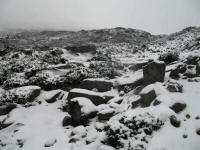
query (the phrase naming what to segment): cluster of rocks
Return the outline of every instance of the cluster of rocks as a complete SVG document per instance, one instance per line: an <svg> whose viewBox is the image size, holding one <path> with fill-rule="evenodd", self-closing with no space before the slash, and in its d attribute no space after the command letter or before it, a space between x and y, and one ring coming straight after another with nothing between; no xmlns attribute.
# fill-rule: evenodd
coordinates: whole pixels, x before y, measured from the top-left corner
<svg viewBox="0 0 200 150"><path fill-rule="evenodd" d="M192 79L190 78L200 77L200 57L198 56L189 56L183 63L179 65L174 69L171 71L169 76L174 79L185 78L183 79L187 78Z"/></svg>

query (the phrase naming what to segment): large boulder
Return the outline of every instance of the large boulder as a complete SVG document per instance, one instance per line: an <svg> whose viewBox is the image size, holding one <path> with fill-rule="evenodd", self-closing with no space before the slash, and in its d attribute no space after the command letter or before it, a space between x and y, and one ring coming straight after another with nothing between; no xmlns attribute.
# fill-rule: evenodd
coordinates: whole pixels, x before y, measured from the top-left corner
<svg viewBox="0 0 200 150"><path fill-rule="evenodd" d="M97 113L97 109L95 105L90 101L90 99L82 97L78 97L71 99L69 103L69 114L70 114L72 119L73 125L77 126L78 125L83 125L87 124L88 120L91 118L95 117Z"/></svg>
<svg viewBox="0 0 200 150"><path fill-rule="evenodd" d="M76 89L72 89L69 93L67 99L68 101L72 101L70 100L77 97L83 97L87 98L91 100L93 104L98 105L107 103L109 100L113 98L113 96L108 95L105 93L100 93L96 92L83 89L79 89L75 88Z"/></svg>
<svg viewBox="0 0 200 150"><path fill-rule="evenodd" d="M113 86L113 82L109 81L110 80L100 79L87 79L83 80L80 86L80 88L90 90L96 89L100 92L103 92L110 91Z"/></svg>
<svg viewBox="0 0 200 150"><path fill-rule="evenodd" d="M144 85L148 85L153 83L156 82L164 82L165 72L165 70L166 66L164 62L158 62L152 61L154 62L151 62L145 66L143 68L143 73L144 79L143 81Z"/></svg>

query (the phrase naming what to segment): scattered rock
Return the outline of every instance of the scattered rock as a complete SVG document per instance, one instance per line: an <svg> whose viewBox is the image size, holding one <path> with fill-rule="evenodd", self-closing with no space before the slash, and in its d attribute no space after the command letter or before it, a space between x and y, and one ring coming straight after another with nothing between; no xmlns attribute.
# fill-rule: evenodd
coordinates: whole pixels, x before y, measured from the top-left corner
<svg viewBox="0 0 200 150"><path fill-rule="evenodd" d="M79 141L79 139L75 138L71 138L69 141L69 143L75 143Z"/></svg>
<svg viewBox="0 0 200 150"><path fill-rule="evenodd" d="M166 67L164 62L150 62L150 63L143 67L143 71L144 81L143 79L144 85L148 85L153 83L156 82L164 82L165 73L165 69Z"/></svg>
<svg viewBox="0 0 200 150"><path fill-rule="evenodd" d="M54 146L54 144L58 141L54 138L51 139L45 142L44 147L50 147Z"/></svg>
<svg viewBox="0 0 200 150"><path fill-rule="evenodd" d="M192 117L188 114L186 114L186 118L189 119Z"/></svg>
<svg viewBox="0 0 200 150"><path fill-rule="evenodd" d="M122 97L126 94L125 93L124 91L120 91L119 96Z"/></svg>
<svg viewBox="0 0 200 150"><path fill-rule="evenodd" d="M103 92L110 91L113 86L113 82L109 81L110 80L98 79L86 79L84 80L83 80L80 86L80 88L84 89L91 90L95 88L100 92Z"/></svg>
<svg viewBox="0 0 200 150"><path fill-rule="evenodd" d="M173 115L170 117L170 122L173 126L177 128L180 127L181 123L181 121L177 119L177 117Z"/></svg>
<svg viewBox="0 0 200 150"><path fill-rule="evenodd" d="M153 106L157 106L157 105L161 104L161 101L160 101L156 99L155 101L154 99Z"/></svg>
<svg viewBox="0 0 200 150"><path fill-rule="evenodd" d="M72 118L69 116L65 116L62 122L62 125L65 126L73 125Z"/></svg>
<svg viewBox="0 0 200 150"><path fill-rule="evenodd" d="M196 130L196 134L200 136L200 128Z"/></svg>
<svg viewBox="0 0 200 150"><path fill-rule="evenodd" d="M141 98L141 101L140 99L141 106L146 107L150 106L151 102L156 98L156 94L154 89L152 88L154 87L149 87L152 85L150 85L146 87L140 92L139 96L140 94Z"/></svg>
<svg viewBox="0 0 200 150"><path fill-rule="evenodd" d="M19 148L22 148L24 144L25 140L23 139L17 139L17 143L19 146Z"/></svg>
<svg viewBox="0 0 200 150"><path fill-rule="evenodd" d="M178 103L178 102L174 104L170 107L175 113L178 113L182 111L186 108L186 104L184 103Z"/></svg>
<svg viewBox="0 0 200 150"><path fill-rule="evenodd" d="M200 116L196 116L195 119L198 120L200 119Z"/></svg>
<svg viewBox="0 0 200 150"><path fill-rule="evenodd" d="M188 137L188 135L187 134L183 134L183 137L184 139Z"/></svg>
<svg viewBox="0 0 200 150"><path fill-rule="evenodd" d="M79 97L84 97L89 99L96 105L104 104L108 102L109 100L113 98L113 96L110 96L103 93L100 93L92 91L81 89L72 89L69 93L67 98L69 102L72 98Z"/></svg>
<svg viewBox="0 0 200 150"><path fill-rule="evenodd" d="M8 104L6 104L2 106L0 106L0 117L2 115L6 115L7 114L11 111L17 107L17 105L12 103Z"/></svg>

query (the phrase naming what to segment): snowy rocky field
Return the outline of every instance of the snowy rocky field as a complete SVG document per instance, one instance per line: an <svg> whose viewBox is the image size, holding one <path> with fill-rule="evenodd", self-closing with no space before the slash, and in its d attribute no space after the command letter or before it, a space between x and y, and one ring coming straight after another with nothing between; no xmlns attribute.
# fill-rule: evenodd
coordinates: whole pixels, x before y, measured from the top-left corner
<svg viewBox="0 0 200 150"><path fill-rule="evenodd" d="M152 35L147 32L139 30L120 28L71 32L73 31L28 31L0 34L0 150L116 150L200 150L200 28L190 27L169 35Z"/></svg>

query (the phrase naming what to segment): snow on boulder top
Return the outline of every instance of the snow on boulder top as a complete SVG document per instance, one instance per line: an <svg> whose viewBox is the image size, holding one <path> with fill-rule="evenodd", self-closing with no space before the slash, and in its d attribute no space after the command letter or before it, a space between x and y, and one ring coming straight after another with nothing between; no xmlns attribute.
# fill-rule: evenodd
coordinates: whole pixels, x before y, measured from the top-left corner
<svg viewBox="0 0 200 150"><path fill-rule="evenodd" d="M102 97L107 96L113 96L113 93L109 92L107 92L101 93L88 90L84 89L81 89L75 88L71 90L70 91L70 92L77 93L89 94L90 95L98 96Z"/></svg>
<svg viewBox="0 0 200 150"><path fill-rule="evenodd" d="M78 102L81 107L81 112L82 112L86 115L91 113L92 112L98 111L97 110L97 109L95 105L90 101L90 99L82 97L77 97L70 100L73 102Z"/></svg>

